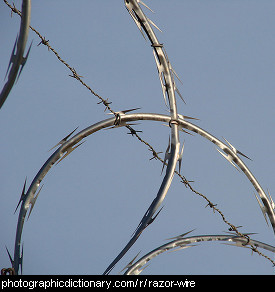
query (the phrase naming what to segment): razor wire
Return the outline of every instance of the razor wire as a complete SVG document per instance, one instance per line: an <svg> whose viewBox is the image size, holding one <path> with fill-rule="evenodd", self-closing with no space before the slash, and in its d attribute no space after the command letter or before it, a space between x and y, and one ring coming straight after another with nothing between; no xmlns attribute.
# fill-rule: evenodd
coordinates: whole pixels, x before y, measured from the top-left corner
<svg viewBox="0 0 275 292"><path fill-rule="evenodd" d="M29 209L28 219L30 215L42 187L38 190L39 187L43 179L53 166L59 163L73 151L79 147L80 145L84 143L83 139L96 132L109 127L112 128L115 122L116 118L114 117L109 119L99 122L90 126L76 134L68 140L62 139L60 143L61 145L49 158L40 169L30 185L26 193L25 190L25 183L24 185L21 197L19 203L22 201L18 220L15 243L14 258L15 259L11 260L13 267L17 273L20 265L22 267L22 258L21 239L25 218ZM172 117L158 114L135 113L137 114L126 114L121 116L121 122L125 124L128 122L140 120L146 120L159 121L169 123ZM250 245L251 249L269 260L274 264L275 264L272 260L258 251L257 248L250 243L250 238L248 234L243 234L238 231L235 226L229 223L233 231L234 231L240 236L247 241L247 245ZM178 119L178 124L189 130L200 133L206 132L198 127L189 122ZM210 201L210 207L220 212ZM158 214L154 218L150 217L151 221L145 228L152 223ZM241 159L237 157L236 159L241 166ZM154 199L152 204L156 204L156 199ZM218 145L217 141L212 141L214 143ZM135 241L133 236L131 243ZM212 140L216 138L211 135ZM271 216L270 221L273 220ZM220 142L222 147L222 142ZM223 217L225 221L224 215ZM10 253L9 255L11 259Z"/></svg>
<svg viewBox="0 0 275 292"><path fill-rule="evenodd" d="M35 28L30 25L30 29L38 35L41 40L38 46L41 44L45 45L48 49L53 52L60 62L64 64L71 72L74 75L69 75L79 81L85 87L95 96L101 101L97 103L105 105L105 112L107 109L115 115L115 111L110 107L111 102L107 99L105 99L92 90L92 88L82 80L80 76L73 67L68 64L49 43L49 41L38 32ZM208 205L222 215L223 220L232 228L237 231L237 228L233 224L229 224L229 222L225 220L225 218L221 211L217 209L213 203L204 195L194 189L190 184L187 179L180 174L176 169L175 172L181 179L181 182L185 184L191 191L204 198L208 203ZM141 143L145 144L152 153L153 157L152 158L156 159L165 164L164 160L159 156L157 151L146 141L139 136L136 131L132 129L129 125L124 126L129 129L131 134L137 138ZM2 0L10 7L11 11L21 16L21 12L14 6L10 5L7 0Z"/></svg>
<svg viewBox="0 0 275 292"><path fill-rule="evenodd" d="M130 134L137 137L138 140L148 146L150 151L153 153L153 157L162 162L169 170L169 178L165 181L170 181L166 186L166 190L163 199L168 190L170 183L175 172L181 178L183 183L193 192L201 196L208 202L208 206L220 214L224 222L230 226L230 228L240 236L247 239L248 236L239 232L236 226L228 222L222 212L205 196L193 189L187 180L180 173L176 171L175 166L179 157L179 141L178 136L179 116L177 112L176 101L174 94L176 92L181 96L175 84L174 77L177 77L170 63L167 55L163 47L157 40L151 25L158 28L143 12L139 4L140 3L144 5L148 8L142 1L136 0L129 1L125 0L125 4L128 11L145 38L144 31L150 41L153 48L153 52L157 67L164 97L165 102L167 106L167 97L169 102L170 110L170 118L168 123L171 129L171 149L173 149L169 154L174 153L169 157L175 157L172 159L168 159L168 163L160 158L158 154L151 145L140 137L135 130L131 128L128 124L121 124L121 112L116 112L111 109L109 100L102 97L92 90L92 88L83 81L74 68L62 59L56 51L49 45L49 41L44 37L35 29L31 26L28 26L40 37L41 41L38 45L42 44L46 46L55 54L59 61L63 63L72 73L70 76L76 79L101 101L98 104L102 103L109 111L115 115L114 126L124 126L130 130ZM246 166L235 157L238 153L234 153L235 148L231 148L219 141L221 148L226 154L220 153L236 167L233 163L233 160L236 163L249 179L255 188L260 197L265 207L265 211L268 215L274 231L275 224L273 208L273 201L268 199L261 187ZM154 220L153 215L159 206L158 204L155 209L151 211L150 216L146 211L147 222L143 221L143 227L147 227L150 220ZM16 13L22 17L22 13L14 6L12 6L5 0L3 0L10 8L12 12ZM35 198L33 193L32 201L29 201L28 208L31 203L30 213L41 188ZM16 256L18 263L22 265L22 253L18 252ZM71 148L62 159L82 144L80 142L75 148ZM199 134L210 140L203 129ZM196 132L196 130L186 127L186 129ZM142 228L137 230L138 237ZM23 200L23 191L19 203ZM170 162L172 166L168 167ZM36 185L39 186L41 181Z"/></svg>
<svg viewBox="0 0 275 292"><path fill-rule="evenodd" d="M0 94L0 110L7 98L14 84L19 77L27 60L30 51L31 45L30 46L27 53L25 57L23 56L28 37L29 31L30 20L31 8L31 0L22 1L22 10L20 28L19 34L16 39L10 59L6 75L8 75L8 79L3 88ZM14 7L16 11L17 9Z"/></svg>
<svg viewBox="0 0 275 292"><path fill-rule="evenodd" d="M149 265L145 266L148 262L157 256L163 253L168 251L173 252L192 247L197 245L194 243L211 242L218 241L227 242L223 244L225 244L245 248L247 248L248 241L252 246L253 244L252 252L256 251L256 247L264 249L269 251L275 253L275 247L269 245L258 241L250 239L246 240L242 237L237 236L233 235L201 235L188 237L184 237L188 234L193 231L193 230L180 235L169 239L175 239L167 243L158 247L146 254L142 257L135 261L138 255L134 259L129 262L125 268L121 271L126 270L124 274L127 275L138 275ZM272 259L266 257L270 260Z"/></svg>

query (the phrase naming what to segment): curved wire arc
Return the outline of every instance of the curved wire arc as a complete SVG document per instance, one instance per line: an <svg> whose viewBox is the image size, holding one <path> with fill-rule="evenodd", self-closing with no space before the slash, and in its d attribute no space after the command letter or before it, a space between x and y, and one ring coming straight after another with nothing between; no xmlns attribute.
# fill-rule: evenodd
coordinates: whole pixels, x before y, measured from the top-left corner
<svg viewBox="0 0 275 292"><path fill-rule="evenodd" d="M10 71L8 75L8 79L3 88L0 94L0 108L2 107L8 96L17 78L19 77L26 62L30 51L31 44L25 57L23 57L28 37L31 13L31 0L22 0L22 8L20 30L19 35L16 39L14 46L9 63L7 72L7 74L11 65ZM20 65L21 68L19 72Z"/></svg>
<svg viewBox="0 0 275 292"><path fill-rule="evenodd" d="M179 250L194 246L190 244L203 242L216 241L220 241L233 242L233 245L246 248L247 242L245 238L233 235L201 235L197 236L185 237L180 236L176 239L158 247L145 255L133 263L131 261L126 267L125 275L137 275L141 273L145 269L144 265L157 256L167 251L171 251L170 252ZM275 247L258 241L250 239L249 243L255 246L275 253Z"/></svg>
<svg viewBox="0 0 275 292"><path fill-rule="evenodd" d="M138 3L142 3L142 1L136 0L125 0L125 4L131 4L132 14L136 19L134 19L139 28L143 29L151 42L159 73L161 83L164 94L167 93L170 107L170 124L172 137L171 156L174 159L169 158L166 174L159 192L157 196L161 202L164 198L170 186L174 173L175 165L178 159L179 146L178 135L178 119L176 103L174 96L176 88L173 79L173 74L171 74L172 69L165 51L162 50L162 45L152 37L153 33L151 26L151 24L156 27L143 13ZM271 203L258 183L247 167L239 160L233 155L235 155L230 148L226 147L223 148L219 146L226 154L233 158L233 160L247 176L255 188L263 202L266 212L272 219L270 219L274 230L274 211ZM35 191L27 196L27 193L22 196L22 206L24 200L26 214L30 207L29 217L32 209L33 208L40 190L36 196L35 195L36 191L38 188L42 179L37 181L37 187ZM152 217L157 210L161 203L155 204L157 202L153 201L140 223L145 228L149 225L148 222L156 217ZM58 163L74 150L82 144L75 145L80 141L74 143L75 147L72 146L63 151L58 159ZM22 265L22 253L17 255L18 261ZM217 145L217 141L221 142L222 146L226 145L217 139L211 142ZM201 129L200 135L205 135L205 131ZM206 134L204 137L211 141ZM136 234L140 234L137 229ZM22 217L24 223L25 217ZM197 133L196 130L192 130L192 131ZM142 229L139 224L138 228ZM184 124L180 124L183 128ZM22 68L19 73L20 76ZM144 221L146 217L147 222ZM29 201L28 201L27 197L29 197ZM19 251L20 249L20 243L19 245ZM28 57L29 50L27 54Z"/></svg>
<svg viewBox="0 0 275 292"><path fill-rule="evenodd" d="M234 162L241 170L249 180L259 195L265 208L267 214L271 223L274 234L275 232L275 216L274 209L272 205L272 199L270 200L259 183L255 177L249 169L237 154L228 146L214 136L208 132L197 126L180 118L179 117L180 125L186 129L196 133L200 135L216 145L228 155L231 157Z"/></svg>
<svg viewBox="0 0 275 292"><path fill-rule="evenodd" d="M21 239L25 218L30 206L33 207L36 192L39 187L41 182L50 169L68 153L72 153L71 149L75 149L84 138L100 130L108 127L112 127L115 121L115 116L92 125L74 135L74 136L63 143L48 159L42 166L30 185L25 195L21 195L21 205L18 219L14 252L14 261L11 262L17 274L18 272L18 268L22 261L20 253ZM212 135L199 127L189 122L182 119L177 119L180 125L189 130L199 134L215 144L224 151L227 151L233 155L235 155L236 163L237 165L241 165L243 169L247 168L238 156L231 150L228 146ZM149 113L137 113L133 114L127 114L120 116L123 123L141 120L149 120L170 123L171 117L166 115ZM248 178L254 185L256 180L250 171L246 172L252 176ZM269 217L271 224L275 216L271 208ZM160 206L160 201L164 199L163 197L158 201L154 200L152 204ZM261 188L258 182L258 188ZM263 202L270 202L266 200ZM263 193L265 195L264 190Z"/></svg>
<svg viewBox="0 0 275 292"><path fill-rule="evenodd" d="M177 118L177 107L175 95L175 88L171 72L171 66L162 44L160 44L151 25L156 26L143 12L139 4L144 2L137 0L125 0L124 2L127 10L138 27L140 31L144 30L151 43L156 61L159 74L163 76L163 81L161 77L160 78L161 84L163 89L167 94L170 110L171 120L175 121ZM150 225L159 213L153 218L160 205L164 199L170 187L174 174L179 156L179 150L180 146L179 137L179 131L177 122L171 123L171 150L168 161L166 172L156 197L145 213L133 235L126 245L117 256L110 264L103 273L104 275L109 274L119 260L122 258L135 242L148 225Z"/></svg>

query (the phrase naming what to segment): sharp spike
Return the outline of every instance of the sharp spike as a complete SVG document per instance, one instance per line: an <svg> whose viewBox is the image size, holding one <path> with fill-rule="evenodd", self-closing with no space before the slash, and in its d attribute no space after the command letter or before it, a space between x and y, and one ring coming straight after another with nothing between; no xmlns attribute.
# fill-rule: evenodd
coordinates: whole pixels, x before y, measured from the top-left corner
<svg viewBox="0 0 275 292"><path fill-rule="evenodd" d="M230 156L228 155L226 155L220 151L221 150L215 149L225 158L239 171L240 171L237 167L233 162Z"/></svg>
<svg viewBox="0 0 275 292"><path fill-rule="evenodd" d="M154 11L142 1L140 0L136 1L141 4L153 13L154 13Z"/></svg>
<svg viewBox="0 0 275 292"><path fill-rule="evenodd" d="M162 174L165 164L166 160L168 160L170 156L169 149L170 151L170 137L169 135L169 140L167 148L165 154L163 165L161 173Z"/></svg>
<svg viewBox="0 0 275 292"><path fill-rule="evenodd" d="M139 256L140 252L138 252L138 254L124 267L120 272L120 273L127 269L131 266L132 266L133 263L138 256Z"/></svg>
<svg viewBox="0 0 275 292"><path fill-rule="evenodd" d="M124 110L115 112L115 114L125 114L125 113L137 110L142 109L140 107L138 108L136 108ZM107 113L108 115L112 115L114 113Z"/></svg>
<svg viewBox="0 0 275 292"><path fill-rule="evenodd" d="M122 111L122 113L124 113L125 115L125 113L137 110L142 109L139 107L137 108L135 108Z"/></svg>
<svg viewBox="0 0 275 292"><path fill-rule="evenodd" d="M173 74L174 74L181 84L183 84L183 83L174 69L172 67L170 68Z"/></svg>
<svg viewBox="0 0 275 292"><path fill-rule="evenodd" d="M181 168L182 159L184 147L184 141L183 143L181 153L180 152L178 160L179 164L179 174L181 170Z"/></svg>
<svg viewBox="0 0 275 292"><path fill-rule="evenodd" d="M226 140L223 136L223 138L227 143L235 154L239 154L252 161L252 159L251 159L247 156L238 150L231 144L230 144L228 140Z"/></svg>
<svg viewBox="0 0 275 292"><path fill-rule="evenodd" d="M149 221L147 226L151 224L152 222L153 224L153 222L162 210L164 206L161 207L161 208L154 217L152 217L150 221Z"/></svg>
<svg viewBox="0 0 275 292"><path fill-rule="evenodd" d="M67 139L79 128L77 127L65 137L64 136L63 141L67 141Z"/></svg>
<svg viewBox="0 0 275 292"><path fill-rule="evenodd" d="M194 136L192 133L190 133L182 128L183 127L179 127L179 130L187 134Z"/></svg>
<svg viewBox="0 0 275 292"><path fill-rule="evenodd" d="M159 73L159 77L162 89L162 91L166 107L169 108L166 95L166 87L164 83L163 82L162 77L162 73Z"/></svg>
<svg viewBox="0 0 275 292"><path fill-rule="evenodd" d="M186 104L186 103L181 94L177 87L176 86L175 90L185 104Z"/></svg>
<svg viewBox="0 0 275 292"><path fill-rule="evenodd" d="M144 39L147 41L147 40L143 32L142 27L137 18L135 14L126 6L126 8L128 11L130 15L134 21L141 33Z"/></svg>
<svg viewBox="0 0 275 292"><path fill-rule="evenodd" d="M8 246L4 246L6 247L6 250L8 254L10 261L13 267L14 261L15 260L13 260L11 255L7 247Z"/></svg>
<svg viewBox="0 0 275 292"><path fill-rule="evenodd" d="M270 198L270 202L273 210L275 209L275 204L270 194L269 190L267 190Z"/></svg>
<svg viewBox="0 0 275 292"><path fill-rule="evenodd" d="M59 145L61 145L65 142L66 142L69 137L79 128L77 127L65 137L61 140L54 146L50 149L47 151L50 151Z"/></svg>
<svg viewBox="0 0 275 292"><path fill-rule="evenodd" d="M166 95L166 88L163 82L162 78L163 68L162 70L162 65L160 64L156 54L155 50L153 50L153 53L157 67L159 79L161 84L162 90L163 95L166 106L169 108L168 105Z"/></svg>
<svg viewBox="0 0 275 292"><path fill-rule="evenodd" d="M160 28L150 19L147 17L147 20L157 29L161 32L162 32Z"/></svg>
<svg viewBox="0 0 275 292"><path fill-rule="evenodd" d="M235 154L237 152L236 148L231 144L229 142L226 138L223 137L223 138L227 143L233 151Z"/></svg>
<svg viewBox="0 0 275 292"><path fill-rule="evenodd" d="M25 66L26 63L28 58L29 54L33 41L32 41L27 52L26 57L23 57L21 64L21 67L17 77L16 82L17 82L20 76L24 66Z"/></svg>
<svg viewBox="0 0 275 292"><path fill-rule="evenodd" d="M252 159L247 156L238 150L237 149L237 153L248 159L252 161Z"/></svg>
<svg viewBox="0 0 275 292"><path fill-rule="evenodd" d="M165 240L178 239L183 238L185 236L190 233L194 231L196 229L192 229L194 230L191 230L187 232L182 234L175 237L169 238Z"/></svg>
<svg viewBox="0 0 275 292"><path fill-rule="evenodd" d="M261 202L255 193L254 194L254 195L256 198L261 209L263 208L263 206Z"/></svg>
<svg viewBox="0 0 275 292"><path fill-rule="evenodd" d="M25 180L21 195L20 199L14 212L14 214L15 214L21 202L22 202L25 195L25 191L26 183L27 178L25 178Z"/></svg>
<svg viewBox="0 0 275 292"><path fill-rule="evenodd" d="M184 120L187 119L199 120L199 119L188 116L183 115L179 114L178 113L178 117Z"/></svg>
<svg viewBox="0 0 275 292"><path fill-rule="evenodd" d="M266 207L262 204L260 200L254 192L254 194L257 200L261 210L264 216L266 222L269 227L268 221L266 215Z"/></svg>
<svg viewBox="0 0 275 292"><path fill-rule="evenodd" d="M5 80L8 73L9 69L11 65L11 63L15 62L14 61L15 55L15 50L18 40L18 35L17 35L14 45L11 55L7 70L5 75L4 80Z"/></svg>

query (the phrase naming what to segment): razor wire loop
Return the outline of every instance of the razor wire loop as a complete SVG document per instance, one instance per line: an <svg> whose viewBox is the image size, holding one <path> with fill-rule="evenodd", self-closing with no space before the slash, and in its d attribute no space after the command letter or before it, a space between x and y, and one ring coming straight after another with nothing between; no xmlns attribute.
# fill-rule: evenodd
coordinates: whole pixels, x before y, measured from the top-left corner
<svg viewBox="0 0 275 292"><path fill-rule="evenodd" d="M92 125L76 134L72 137L66 141L54 152L44 164L39 171L33 180L26 193L22 201L19 215L18 220L16 238L15 243L14 260L12 264L15 269L16 273L21 260L20 254L21 236L23 228L24 222L25 217L29 207L30 202L34 196L41 182L49 170L54 166L56 162L63 158L65 153L75 145L79 143L83 139L88 136L98 131L113 125L115 118L115 117L108 119ZM132 121L143 120L152 120L165 122L169 121L170 117L158 114L144 114L137 113L135 114L131 114L123 115L122 119L124 123ZM195 193L206 199L209 204L211 204L212 208L218 212L221 216L224 222L232 228L239 236L244 238L247 240L247 236L238 231L236 226L235 226L226 220L222 212L211 203L209 199L205 196L194 190ZM191 127L192 124L186 121L181 121L181 124L188 126L188 128L199 133L196 129L196 127ZM270 260L267 256L264 255L256 249L253 250L267 259ZM189 183L189 188L192 188ZM152 217L147 223L151 221ZM272 264L274 262L271 260Z"/></svg>
<svg viewBox="0 0 275 292"><path fill-rule="evenodd" d="M200 196L213 205L213 210L216 210L221 216L224 222L230 226L237 234L243 237L244 237L244 235L238 231L236 227L225 219L225 217L221 211L214 206L206 196L200 193L193 189L187 180L180 174L175 170L174 172L179 175L179 176L182 180L181 182L185 184L186 188L188 186L190 190ZM74 76L75 69L69 66L58 54L49 44L49 40L45 41L45 37L44 39L39 32L32 27L30 25L30 27L41 39L43 44L47 46L49 51L50 49L56 56L64 65L70 69ZM102 103L106 106L105 110L107 109L115 115L115 113L109 106L110 102L104 99L93 91L87 84L83 82L80 78L77 78L90 92L100 99ZM159 157L158 156L156 151L154 151L152 146L141 138L136 133L134 134L138 139L138 140L148 146L151 151L155 154L157 154L151 159L155 158L163 162L163 160ZM3 1L11 8L12 12L14 12L21 16L21 12L15 7L15 4L13 8L6 0ZM155 51L156 49L157 48L161 48L164 46L161 44L156 43L158 44L151 44ZM263 198L260 194L260 196L263 201ZM256 250L257 253L262 254ZM261 189L256 189L257 191ZM141 26L144 28L144 25ZM270 214L267 215L270 217ZM79 75L75 75L77 76L79 77ZM269 202L270 203L268 199L267 202ZM197 131L193 131L196 132L197 134ZM264 191L263 194L265 195ZM265 255L262 256L266 257ZM129 1L126 2L129 3ZM241 167L240 168L243 170Z"/></svg>
<svg viewBox="0 0 275 292"><path fill-rule="evenodd" d="M173 240L163 245L158 247L146 254L142 257L135 261L136 257L122 270L126 269L124 275L137 275L141 273L146 267L144 267L147 263L155 257L167 251L176 251L187 248L195 246L194 243L210 242L217 241L221 241L234 242L238 246L242 247L246 247L243 243L243 238L238 236L230 235L200 235L196 236L186 237L184 236L191 232L191 231L183 234L172 238ZM267 250L275 253L275 247L255 240L251 240L253 245L251 245L252 252L257 250L258 254L263 254L256 249L256 246ZM274 264L274 260L273 262L268 256L267 258Z"/></svg>
<svg viewBox="0 0 275 292"><path fill-rule="evenodd" d="M128 251L148 225L151 224L159 213L159 211L155 217L154 216L168 192L173 179L174 173L178 159L180 142L179 141L179 130L177 124L172 124L171 129L171 150L165 175L155 198L142 218L132 237L117 256L106 269L103 274L109 274L116 264L125 254ZM175 97L175 91L173 86L169 60L162 47L154 47L154 51L163 69L163 76L166 87L166 91L169 102L171 119L177 119L177 105ZM134 0L124 0L126 8L142 34L144 36L142 29L144 30L152 45L153 44L158 44L159 42L151 26L152 22L146 17L138 3L140 1ZM120 122L121 116L116 115L115 123Z"/></svg>

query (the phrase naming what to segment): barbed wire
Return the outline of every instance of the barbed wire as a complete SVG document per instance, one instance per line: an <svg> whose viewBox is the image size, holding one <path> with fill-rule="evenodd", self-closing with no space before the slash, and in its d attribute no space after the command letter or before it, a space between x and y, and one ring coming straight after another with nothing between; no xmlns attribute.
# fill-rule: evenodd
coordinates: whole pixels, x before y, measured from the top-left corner
<svg viewBox="0 0 275 292"><path fill-rule="evenodd" d="M258 250L256 246L250 243L251 238L246 234L241 233L236 226L228 221L223 213L220 209L216 207L217 205L210 201L207 196L204 195L198 191L193 188L187 179L176 170L174 172L180 178L182 183L194 193L202 198L207 201L206 207L210 207L214 212L216 211L221 217L224 223L228 225L230 231L235 232L239 236L244 238L247 240L246 247L248 244L253 253L254 252L265 258L271 262L275 267L275 261ZM72 75L68 75L77 80L85 87L96 97L100 100L97 104L103 104L105 107L104 111L108 110L115 115L117 114L110 106L111 103L108 98L105 99L94 91L90 86L81 79L82 76L79 75L76 70L63 59L61 57L57 51L50 45L48 40L38 31L31 25L29 27L32 31L36 33L41 40L37 46L44 45L48 48L49 51L52 51L59 61L63 64L71 71ZM157 152L153 147L153 146L146 141L142 139L132 127L128 125L124 126L129 130L131 135L136 137L139 141L147 146L148 150L152 152L153 156L150 160L153 159L159 160L162 164L167 165L167 164L158 154L163 152ZM15 4L11 5L7 0L3 0L6 5L11 9L11 17L13 12L21 17L21 11L16 8Z"/></svg>

